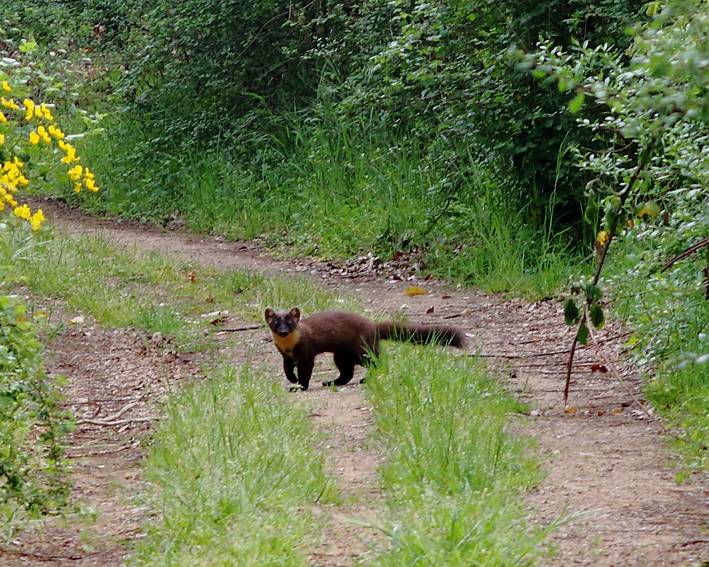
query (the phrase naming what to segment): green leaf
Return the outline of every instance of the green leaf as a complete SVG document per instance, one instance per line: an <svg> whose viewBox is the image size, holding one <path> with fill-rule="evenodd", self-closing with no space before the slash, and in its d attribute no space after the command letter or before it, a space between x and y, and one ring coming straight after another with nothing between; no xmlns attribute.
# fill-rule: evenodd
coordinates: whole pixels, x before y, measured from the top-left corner
<svg viewBox="0 0 709 567"><path fill-rule="evenodd" d="M594 302L600 300L603 296L603 292L601 288L597 285L592 283L590 283L585 286L585 292L589 302Z"/></svg>
<svg viewBox="0 0 709 567"><path fill-rule="evenodd" d="M581 109L585 101L585 94L582 90L576 94L576 95L568 104L569 111L573 114L578 113Z"/></svg>
<svg viewBox="0 0 709 567"><path fill-rule="evenodd" d="M603 310L601 306L597 303L593 303L590 308L589 313L590 318L592 323L594 327L598 329L602 329L605 323L605 318Z"/></svg>
<svg viewBox="0 0 709 567"><path fill-rule="evenodd" d="M546 72L538 68L536 68L531 71L532 76L537 79L541 79L545 77L546 77Z"/></svg>
<svg viewBox="0 0 709 567"><path fill-rule="evenodd" d="M37 47L37 42L33 40L22 40L19 46L19 51L23 53L32 53Z"/></svg>
<svg viewBox="0 0 709 567"><path fill-rule="evenodd" d="M566 325L573 325L577 323L580 315L579 310L574 300L570 297L565 300L564 307L564 317Z"/></svg>
<svg viewBox="0 0 709 567"><path fill-rule="evenodd" d="M589 330L585 323L578 328L577 334L577 339L580 344L586 345L588 341L589 334Z"/></svg>

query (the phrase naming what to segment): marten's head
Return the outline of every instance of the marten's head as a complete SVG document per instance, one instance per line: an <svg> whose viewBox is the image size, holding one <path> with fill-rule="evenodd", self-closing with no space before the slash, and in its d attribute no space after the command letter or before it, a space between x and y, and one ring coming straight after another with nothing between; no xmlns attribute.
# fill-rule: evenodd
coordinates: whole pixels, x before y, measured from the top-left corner
<svg viewBox="0 0 709 567"><path fill-rule="evenodd" d="M270 308L265 309L265 319L269 327L274 334L285 338L297 328L300 318L300 312L299 308L295 307L288 311L276 312Z"/></svg>

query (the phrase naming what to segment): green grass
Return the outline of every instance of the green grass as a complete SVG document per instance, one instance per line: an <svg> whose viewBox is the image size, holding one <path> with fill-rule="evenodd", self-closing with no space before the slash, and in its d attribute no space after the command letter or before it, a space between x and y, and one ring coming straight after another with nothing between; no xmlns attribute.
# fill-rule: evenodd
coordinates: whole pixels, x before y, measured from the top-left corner
<svg viewBox="0 0 709 567"><path fill-rule="evenodd" d="M306 547L318 542L318 528L307 508L319 501L332 501L334 494L333 483L323 472L322 458L314 448L314 435L303 410L294 408L280 387L266 377L247 368L216 372L202 383L187 387L166 402L166 415L153 439L146 464L146 475L151 487L150 501L159 516L138 548L135 563L139 565L307 565Z"/></svg>
<svg viewBox="0 0 709 567"><path fill-rule="evenodd" d="M194 349L204 345L204 331L216 329L207 314L223 309L240 320L261 321L265 307L285 308L297 305L307 313L331 307L354 307L354 300L324 291L305 278L268 276L242 271L219 271L154 253L142 256L137 251L120 248L97 236L70 237L49 233L33 239L22 226L3 231L0 237L0 263L3 275L0 291L9 291L22 284L38 296L58 298L71 308L87 313L104 325L116 327L133 327L174 337L181 348Z"/></svg>
<svg viewBox="0 0 709 567"><path fill-rule="evenodd" d="M527 450L527 442L511 435L507 430L511 414L522 408L486 376L482 367L474 361L453 356L437 349L405 346L388 350L376 370L370 372L366 388L374 407L378 432L385 449L386 461L381 471L389 505L389 516L380 527L389 538L389 547L379 550L371 565L483 565L487 566L532 565L541 553L544 531L526 526L522 495L539 480L539 470Z"/></svg>
<svg viewBox="0 0 709 567"><path fill-rule="evenodd" d="M703 355L709 355L709 304L703 296L701 272L704 265L701 258L693 258L675 265L668 274L654 270L654 263L644 258L647 253L651 257L653 251L645 242L621 242L611 265L612 296L616 315L629 322L633 332L627 344L645 375L645 395L678 436L673 444L679 453L684 471L680 477L693 470L709 470L709 411L709 363L697 360Z"/></svg>
<svg viewBox="0 0 709 567"><path fill-rule="evenodd" d="M297 123L291 129L291 140L283 145L274 140L249 156L235 156L232 151L185 152L167 147L156 152L141 124L119 117L108 125L106 135L94 134L81 143L81 155L96 171L104 192L100 196L74 195L68 187L61 195L90 209L162 223L177 211L194 231L218 233L237 240L264 237L271 246L288 256L312 255L321 258L340 259L372 251L386 260L399 251L421 250L425 272L496 291L511 291L531 297L551 296L568 278L578 261L561 235L533 227L532 216L515 204L515 191L488 165L480 165L473 156L460 155L454 166L425 153L409 140L366 133L365 127L349 128L324 124L307 127ZM458 197L447 199L452 190Z"/></svg>

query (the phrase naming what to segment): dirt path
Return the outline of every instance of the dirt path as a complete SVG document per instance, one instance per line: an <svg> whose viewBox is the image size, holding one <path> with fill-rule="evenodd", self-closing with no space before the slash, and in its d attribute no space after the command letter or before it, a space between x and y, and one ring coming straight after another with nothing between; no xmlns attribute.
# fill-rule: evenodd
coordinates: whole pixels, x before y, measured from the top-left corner
<svg viewBox="0 0 709 567"><path fill-rule="evenodd" d="M62 322L66 328L51 343L45 363L49 375L64 375L69 379L62 389L69 407L76 417L77 426L67 439L67 455L72 468L72 500L75 510L67 522L56 519L22 533L19 539L0 549L0 565L64 565L101 566L121 565L131 542L141 535L148 509L135 500L143 482L141 474L141 444L157 412L156 403L169 389L177 387L187 376L196 372L196 367L188 360L177 355L166 340L130 330L105 330L87 321L77 320L58 309L47 308L55 323Z"/></svg>
<svg viewBox="0 0 709 567"><path fill-rule="evenodd" d="M532 519L542 524L565 512L573 516L550 538L559 551L548 565L691 565L709 561L707 498L705 479L695 478L691 484L677 486L662 433L639 394L638 376L620 359L622 332L611 324L600 336L597 345L579 350L572 383L571 412L564 413L561 403L564 351L571 341L557 302L526 303L468 290L455 290L435 282L424 282L428 295L412 298L402 295L407 283L374 277L349 277L317 264L295 264L269 259L247 244L227 243L214 238L161 232L128 223L106 222L42 203L61 229L74 233L98 233L122 245L135 246L137 251L153 250L224 269L237 268L284 274L307 271L329 288L356 295L373 310L394 312L404 308L413 321L454 323L470 334L473 346L507 382L512 391L530 406L530 415L519 419L516 428L538 440L547 477L528 498ZM331 511L333 535L313 557L314 562L329 565L349 565L366 551L367 534L349 527L348 518L373 511L361 496L377 494L376 468L379 456L367 443L372 417L357 385L335 394L316 386L305 395L318 426L328 432L327 463L349 496L342 509ZM277 363L272 347L263 352Z"/></svg>

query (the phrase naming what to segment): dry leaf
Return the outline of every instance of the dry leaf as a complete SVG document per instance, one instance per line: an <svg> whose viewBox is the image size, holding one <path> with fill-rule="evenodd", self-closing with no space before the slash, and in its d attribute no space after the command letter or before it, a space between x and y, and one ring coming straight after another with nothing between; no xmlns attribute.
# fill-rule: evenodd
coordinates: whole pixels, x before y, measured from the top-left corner
<svg viewBox="0 0 709 567"><path fill-rule="evenodd" d="M404 295L411 297L425 295L427 294L426 290L422 287L418 286L408 286L404 291Z"/></svg>
<svg viewBox="0 0 709 567"><path fill-rule="evenodd" d="M430 307L426 310L427 315L428 314L434 313L434 307L432 306Z"/></svg>
<svg viewBox="0 0 709 567"><path fill-rule="evenodd" d="M591 367L591 372L595 372L606 373L609 371L605 365L597 363L593 363Z"/></svg>
<svg viewBox="0 0 709 567"><path fill-rule="evenodd" d="M193 284L196 283L196 272L194 271L190 271L189 273L188 271L187 277L188 281Z"/></svg>
<svg viewBox="0 0 709 567"><path fill-rule="evenodd" d="M577 408L574 406L567 406L564 411L565 414L570 415L575 415L577 411Z"/></svg>
<svg viewBox="0 0 709 567"><path fill-rule="evenodd" d="M615 416L619 415L623 413L624 409L623 407L614 407L610 412L610 414Z"/></svg>
<svg viewBox="0 0 709 567"><path fill-rule="evenodd" d="M70 323L78 325L81 324L83 324L85 320L84 317L85 316L79 315L69 320Z"/></svg>

